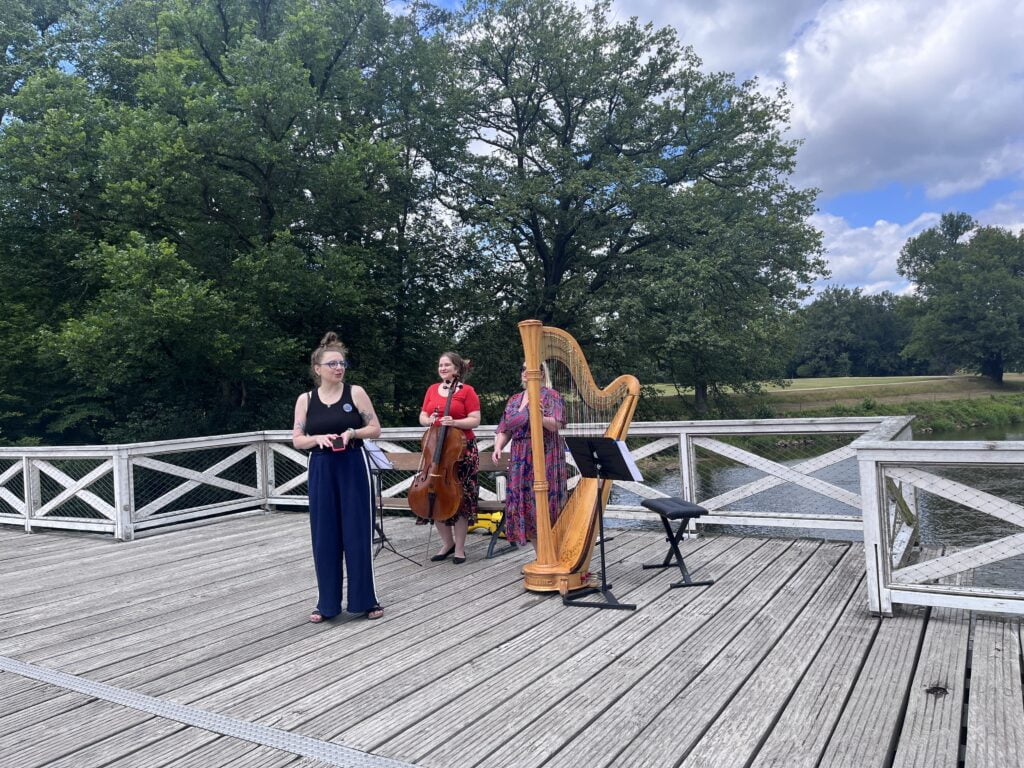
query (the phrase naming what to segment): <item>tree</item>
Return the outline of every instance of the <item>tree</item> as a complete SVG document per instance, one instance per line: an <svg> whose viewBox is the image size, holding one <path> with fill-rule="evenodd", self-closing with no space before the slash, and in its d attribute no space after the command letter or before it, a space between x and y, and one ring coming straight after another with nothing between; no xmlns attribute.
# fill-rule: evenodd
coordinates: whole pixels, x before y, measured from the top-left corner
<svg viewBox="0 0 1024 768"><path fill-rule="evenodd" d="M1015 235L1007 230L994 227L978 227L970 216L961 214L943 214L940 224L909 240L902 249L899 261L899 272L914 281L919 300L913 334L906 348L906 353L922 357L945 356L958 366L974 371L1001 383L1005 371L1024 362L1024 233Z"/></svg>
<svg viewBox="0 0 1024 768"><path fill-rule="evenodd" d="M449 331L449 311L430 299L451 283L455 264L445 226L428 221L435 169L452 162L459 148L458 118L443 105L451 70L443 34L428 31L447 17L430 11L393 18L379 0L346 0L289 2L96 0L78 5L55 24L76 42L60 49L43 41L43 64L25 74L5 106L12 110L0 130L0 273L14 289L0 298L2 315L25 323L0 327L0 348L16 350L20 368L0 371L5 387L0 413L28 414L23 433L76 441L125 437L124 421L159 401L162 418L136 421L134 440L287 424L295 391L308 384L305 354L326 329L337 329L352 346L354 362L381 360L389 364L359 366L353 378L375 390L385 416L410 399L404 388L420 386L408 372L413 364L427 378ZM48 409L25 407L40 379ZM155 371L175 387L149 386ZM68 377L45 374L66 362ZM27 348L4 336L9 332L29 340Z"/></svg>
<svg viewBox="0 0 1024 768"><path fill-rule="evenodd" d="M599 0L584 11L563 0L496 0L469 3L459 51L474 100L472 117L477 151L466 170L450 180L447 202L469 226L485 272L479 275L478 292L513 317L531 316L571 330L601 363L637 357L625 340L653 316L661 323L644 343L644 357L661 362L657 373L702 393L725 382L737 385L764 366L736 364L753 358L778 331L777 313L801 295L801 285L823 269L817 234L805 223L815 192L793 190L784 179L792 169L795 146L780 139L788 111L784 93L765 96L754 82L738 84L729 74L702 74L697 56L679 43L673 31L629 21L614 24L609 1ZM714 285L706 290L702 281L710 276ZM695 343L697 326L705 344Z"/></svg>
<svg viewBox="0 0 1024 768"><path fill-rule="evenodd" d="M861 290L830 286L815 297L814 301L799 310L794 317L797 328L794 354L788 366L788 375L799 377L910 375L927 372L928 368L924 362L908 359L901 354L912 333L911 306L914 300L885 292L875 295L864 295Z"/></svg>

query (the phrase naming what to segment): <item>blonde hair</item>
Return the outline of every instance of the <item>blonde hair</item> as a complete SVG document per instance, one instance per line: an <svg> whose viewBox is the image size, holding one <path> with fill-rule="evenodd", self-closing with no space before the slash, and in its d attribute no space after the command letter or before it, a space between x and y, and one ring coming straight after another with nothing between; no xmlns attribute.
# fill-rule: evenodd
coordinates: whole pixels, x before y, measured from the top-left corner
<svg viewBox="0 0 1024 768"><path fill-rule="evenodd" d="M553 389L553 385L549 367L545 361L541 361L540 365L542 373L542 384L549 389ZM522 365L522 370L525 371L525 361Z"/></svg>
<svg viewBox="0 0 1024 768"><path fill-rule="evenodd" d="M315 367L320 364L323 354L330 351L339 352L347 361L348 349L341 341L335 332L331 331L326 333L323 337L318 347L314 349L311 355L311 376L318 385L320 383L320 379L316 372Z"/></svg>

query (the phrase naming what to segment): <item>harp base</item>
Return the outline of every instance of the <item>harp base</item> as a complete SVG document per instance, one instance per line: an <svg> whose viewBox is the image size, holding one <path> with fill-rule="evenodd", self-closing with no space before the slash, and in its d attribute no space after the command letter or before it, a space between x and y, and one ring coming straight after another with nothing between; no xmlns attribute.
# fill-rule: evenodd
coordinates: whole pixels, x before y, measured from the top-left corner
<svg viewBox="0 0 1024 768"><path fill-rule="evenodd" d="M545 592L559 592L563 595L576 590L593 587L594 583L588 574L576 572L566 572L555 567L541 565L534 562L526 564L523 569L524 577L524 588L530 591Z"/></svg>

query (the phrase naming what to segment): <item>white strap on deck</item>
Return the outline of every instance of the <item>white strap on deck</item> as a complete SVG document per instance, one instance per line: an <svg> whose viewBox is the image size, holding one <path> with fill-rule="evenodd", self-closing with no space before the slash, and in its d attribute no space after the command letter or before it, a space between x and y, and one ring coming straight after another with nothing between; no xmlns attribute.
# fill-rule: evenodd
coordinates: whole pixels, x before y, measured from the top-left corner
<svg viewBox="0 0 1024 768"><path fill-rule="evenodd" d="M377 756L333 743L183 705L57 671L0 656L0 670L127 707L222 735L247 741L345 768L409 768L411 764Z"/></svg>

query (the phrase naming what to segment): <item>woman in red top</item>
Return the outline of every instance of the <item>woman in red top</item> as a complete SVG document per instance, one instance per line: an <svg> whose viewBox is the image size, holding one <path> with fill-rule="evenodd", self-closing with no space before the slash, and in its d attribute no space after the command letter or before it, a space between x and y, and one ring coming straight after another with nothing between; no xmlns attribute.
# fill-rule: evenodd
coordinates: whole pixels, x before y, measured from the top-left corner
<svg viewBox="0 0 1024 768"><path fill-rule="evenodd" d="M419 420L420 426L429 427L435 423L462 429L466 438L466 449L456 468L456 473L462 485L462 500L457 514L436 526L442 543L442 549L430 559L439 562L453 554L453 563L461 564L466 561L464 548L468 527L476 522L477 506L479 456L473 429L479 426L481 417L479 397L471 386L463 382L469 367L469 362L456 353L448 351L439 357L438 372L441 382L430 386L425 394ZM451 385L457 377L460 385L453 395L448 417L443 416Z"/></svg>

